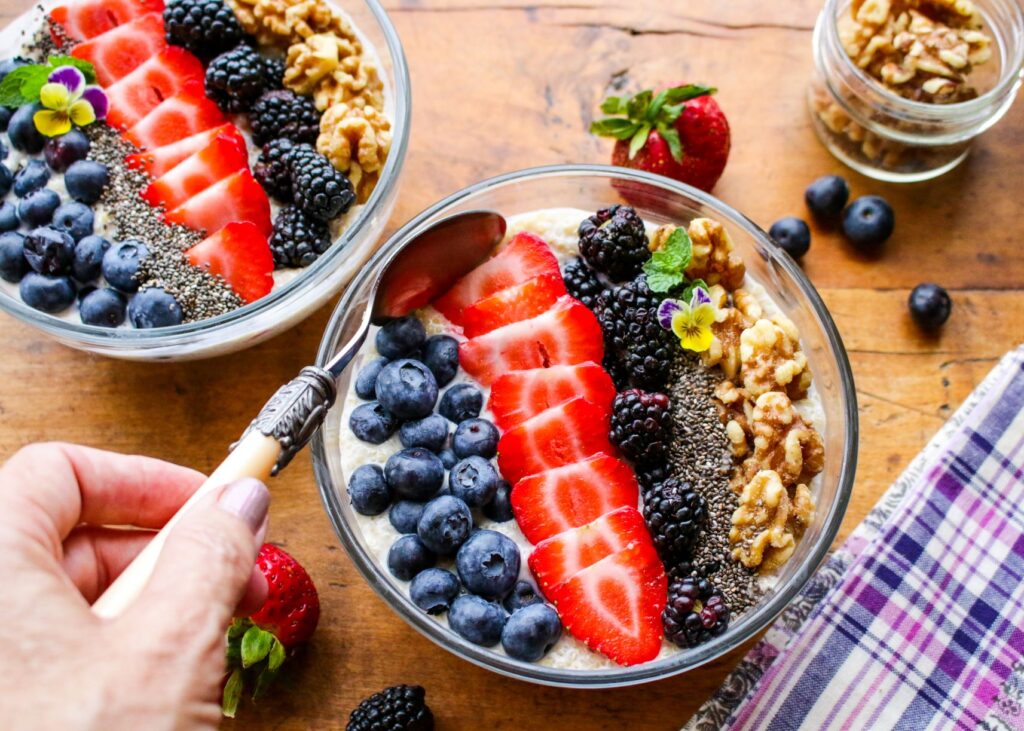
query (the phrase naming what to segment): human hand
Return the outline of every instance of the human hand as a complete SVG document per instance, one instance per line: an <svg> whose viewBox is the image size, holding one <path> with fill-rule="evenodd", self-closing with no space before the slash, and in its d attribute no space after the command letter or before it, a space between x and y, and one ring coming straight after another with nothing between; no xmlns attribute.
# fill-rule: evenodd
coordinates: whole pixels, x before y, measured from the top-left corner
<svg viewBox="0 0 1024 731"><path fill-rule="evenodd" d="M0 555L5 563L0 594L0 643L7 672L0 693L0 729L133 730L215 728L220 720L220 691L225 665L225 630L234 614L245 616L260 607L266 595L266 581L254 562L266 530L269 493L263 484L250 478L230 484L185 514L169 535L150 580L134 603L120 616L104 621L89 611L94 601L206 478L198 472L150 458L120 455L71 444L35 444L18 451L0 470Z"/></svg>

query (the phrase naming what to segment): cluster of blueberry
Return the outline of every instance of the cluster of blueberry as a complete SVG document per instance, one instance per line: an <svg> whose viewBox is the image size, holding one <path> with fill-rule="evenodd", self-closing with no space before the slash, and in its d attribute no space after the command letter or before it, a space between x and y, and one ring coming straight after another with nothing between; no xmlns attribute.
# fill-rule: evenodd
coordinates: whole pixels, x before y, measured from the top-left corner
<svg viewBox="0 0 1024 731"><path fill-rule="evenodd" d="M402 448L389 456L384 465L364 464L352 472L347 489L354 509L364 515L380 515L387 509L390 523L400 535L390 548L387 561L390 572L401 581L410 581L410 598L421 609L431 614L448 613L449 626L462 637L478 645L493 646L500 642L509 656L528 661L540 660L561 636L561 625L555 610L543 602L529 582L519 580L521 557L517 544L501 532L479 528L481 517L497 523L511 521L510 487L493 464L499 438L498 428L480 416L484 398L481 390L467 383L452 383L459 369L457 340L443 334L427 338L422 322L412 316L392 321L378 331L375 343L381 357L366 365L357 375L354 388L359 397L368 401L353 410L348 424L356 437L367 443L382 444L397 432ZM454 561L454 572L436 566L441 558Z"/></svg>

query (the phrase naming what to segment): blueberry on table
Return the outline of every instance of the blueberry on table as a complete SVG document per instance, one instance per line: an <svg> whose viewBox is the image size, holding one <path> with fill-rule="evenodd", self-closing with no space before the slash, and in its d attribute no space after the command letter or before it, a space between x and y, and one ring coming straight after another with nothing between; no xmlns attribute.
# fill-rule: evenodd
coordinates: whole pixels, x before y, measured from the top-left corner
<svg viewBox="0 0 1024 731"><path fill-rule="evenodd" d="M140 329L145 329L174 326L183 323L183 313L179 303L173 296L160 287L150 287L135 294L131 299L128 305L128 317L133 326Z"/></svg>
<svg viewBox="0 0 1024 731"><path fill-rule="evenodd" d="M32 227L44 226L51 223L54 213L60 205L60 197L55 191L44 188L31 193L19 201L17 207L18 218L25 224Z"/></svg>
<svg viewBox="0 0 1024 731"><path fill-rule="evenodd" d="M446 556L454 555L471 534L473 527L473 519L469 508L463 500L449 495L443 495L432 500L426 504L417 527L417 534L426 546L436 554Z"/></svg>
<svg viewBox="0 0 1024 731"><path fill-rule="evenodd" d="M101 163L90 160L80 160L71 164L66 170L64 182L70 196L77 201L90 205L99 200L109 181L109 174L106 166Z"/></svg>
<svg viewBox="0 0 1024 731"><path fill-rule="evenodd" d="M505 624L501 637L502 647L510 657L529 662L536 662L546 655L561 637L562 627L558 614L552 607L546 604L533 604L514 612Z"/></svg>
<svg viewBox="0 0 1024 731"><path fill-rule="evenodd" d="M844 234L857 248L872 249L884 243L891 235L894 229L895 221L894 213L890 205L880 196L864 196L853 201L844 211L842 225Z"/></svg>
<svg viewBox="0 0 1024 731"><path fill-rule="evenodd" d="M410 358L391 362L382 369L376 380L375 393L378 401L399 418L405 420L425 417L432 412L438 396L438 388L434 375L421 363Z"/></svg>
<svg viewBox="0 0 1024 731"><path fill-rule="evenodd" d="M46 313L54 314L65 310L75 301L76 293L75 285L68 276L47 276L30 270L22 279L19 286L19 293L23 301L31 307Z"/></svg>
<svg viewBox="0 0 1024 731"><path fill-rule="evenodd" d="M458 424L452 439L452 448L456 455L463 458L475 455L487 458L493 458L496 454L500 435L496 427L490 422L484 419L476 418L463 421Z"/></svg>
<svg viewBox="0 0 1024 731"><path fill-rule="evenodd" d="M46 186L50 178L50 171L42 161L33 159L27 162L15 172L12 186L14 193L17 197L22 198Z"/></svg>
<svg viewBox="0 0 1024 731"><path fill-rule="evenodd" d="M20 106L11 116L7 128L7 133L12 146L17 150L29 154L36 154L42 151L45 144L46 139L36 128L33 118L35 112L43 109L40 103ZM46 167L42 161L38 161L41 166Z"/></svg>
<svg viewBox="0 0 1024 731"><path fill-rule="evenodd" d="M10 202L4 202L0 207L0 232L13 231L17 229L20 225L20 221L17 215L17 210L14 204Z"/></svg>
<svg viewBox="0 0 1024 731"><path fill-rule="evenodd" d="M100 236L91 235L80 239L75 245L72 267L72 274L77 281L84 283L92 282L99 278L102 272L102 263L104 255L111 245L108 240Z"/></svg>
<svg viewBox="0 0 1024 731"><path fill-rule="evenodd" d="M809 227L804 220L791 216L776 221L769 230L769 236L785 251L793 258L800 258L810 249L811 235Z"/></svg>
<svg viewBox="0 0 1024 731"><path fill-rule="evenodd" d="M127 240L111 246L104 254L101 266L102 275L110 285L123 292L130 293L138 291L140 284L136 277L142 260L148 257L150 253L148 247L142 242L135 240Z"/></svg>
<svg viewBox="0 0 1024 731"><path fill-rule="evenodd" d="M497 471L490 461L480 456L472 455L457 463L452 469L449 476L449 484L452 494L464 501L471 507L481 507L493 500L497 491L499 480Z"/></svg>
<svg viewBox="0 0 1024 731"><path fill-rule="evenodd" d="M511 592L507 595L503 601L503 605L509 613L513 613L522 608L537 604L543 604L544 600L538 595L535 587L530 582L519 580L515 585Z"/></svg>
<svg viewBox="0 0 1024 731"><path fill-rule="evenodd" d="M452 386L443 393L437 411L443 416L453 422L458 423L479 416L483 406L483 393L477 388L467 383L460 383Z"/></svg>
<svg viewBox="0 0 1024 731"><path fill-rule="evenodd" d="M6 196L12 187L14 178L13 174L7 166L3 164L0 164L0 197Z"/></svg>
<svg viewBox="0 0 1024 731"><path fill-rule="evenodd" d="M946 322L951 314L952 302L948 292L939 285L931 283L922 283L915 287L910 294L908 301L910 312L914 320L923 330L936 330Z"/></svg>
<svg viewBox="0 0 1024 731"><path fill-rule="evenodd" d="M24 236L16 231L8 231L0 234L0 278L12 283L20 282L23 277L29 270L29 266L24 254Z"/></svg>
<svg viewBox="0 0 1024 731"><path fill-rule="evenodd" d="M459 577L468 591L489 599L499 599L505 596L513 587L519 575L521 561L518 546L508 537L495 531L487 530L479 530L470 536L458 551L456 558L456 565Z"/></svg>
<svg viewBox="0 0 1024 731"><path fill-rule="evenodd" d="M450 448L443 448L438 454L444 467L449 470L453 468L458 463L459 459Z"/></svg>
<svg viewBox="0 0 1024 731"><path fill-rule="evenodd" d="M439 386L442 387L450 383L457 373L459 364L458 349L458 343L453 337L446 335L435 335L428 338L423 348L423 362L433 373Z"/></svg>
<svg viewBox="0 0 1024 731"><path fill-rule="evenodd" d="M437 452L443 448L448 436L449 428L449 421L439 414L431 414L421 419L408 422L402 425L399 431L399 437L403 447L422 447Z"/></svg>
<svg viewBox="0 0 1024 731"><path fill-rule="evenodd" d="M430 451L419 447L403 449L390 456L385 463L384 472L388 485L397 496L406 499L424 501L436 495L443 485L445 471L440 459Z"/></svg>
<svg viewBox="0 0 1024 731"><path fill-rule="evenodd" d="M370 516L379 515L387 509L391 501L391 493L384 476L383 470L378 464L365 464L354 470L348 482L347 490L354 510L360 514Z"/></svg>
<svg viewBox="0 0 1024 731"><path fill-rule="evenodd" d="M426 337L424 326L415 316L405 316L388 322L379 329L375 338L376 349L381 356L391 359L403 358L409 356L419 350L424 344Z"/></svg>
<svg viewBox="0 0 1024 731"><path fill-rule="evenodd" d="M378 402L372 401L355 408L350 415L349 422L350 429L359 440L376 445L381 444L391 437L398 428L399 420Z"/></svg>
<svg viewBox="0 0 1024 731"><path fill-rule="evenodd" d="M81 130L74 128L65 134L47 139L44 146L43 155L48 166L56 172L63 172L72 164L85 158L90 148L90 142L88 138Z"/></svg>
<svg viewBox="0 0 1024 731"><path fill-rule="evenodd" d="M70 201L60 205L52 214L52 226L58 230L67 231L76 242L85 237L89 236L93 233L94 217L93 210L86 205L77 201Z"/></svg>
<svg viewBox="0 0 1024 731"><path fill-rule="evenodd" d="M483 508L483 512L484 516L497 523L506 522L513 519L514 515L511 502L511 485L506 480L499 480L494 496L491 501L485 504Z"/></svg>
<svg viewBox="0 0 1024 731"><path fill-rule="evenodd" d="M463 638L475 644L488 647L498 644L506 619L506 614L501 606L479 596L463 595L456 598L452 603L449 610L448 621L450 628Z"/></svg>
<svg viewBox="0 0 1024 731"><path fill-rule="evenodd" d="M815 180L805 189L805 201L808 208L814 216L823 222L834 222L838 220L849 198L850 192L849 187L844 178L836 175L826 175Z"/></svg>
<svg viewBox="0 0 1024 731"><path fill-rule="evenodd" d="M441 614L447 611L454 600L458 595L460 590L460 585L456 576L449 571L437 568L428 568L414 577L409 589L410 597L416 606L431 615Z"/></svg>
<svg viewBox="0 0 1024 731"><path fill-rule="evenodd" d="M46 227L40 227L33 230L26 235L24 241L26 259L34 271L47 275L61 275L69 272L74 256L74 242L68 234Z"/></svg>
<svg viewBox="0 0 1024 731"><path fill-rule="evenodd" d="M108 288L94 289L81 298L79 306L80 317L84 324L113 328L120 326L126 319L126 301L124 296L115 290Z"/></svg>
<svg viewBox="0 0 1024 731"><path fill-rule="evenodd" d="M399 500L392 505L388 515L389 521L396 531L403 534L413 534L417 532L419 522L425 507L425 503L408 500Z"/></svg>
<svg viewBox="0 0 1024 731"><path fill-rule="evenodd" d="M389 550L387 561L389 571L397 578L404 581L410 581L419 573L436 565L437 556L425 546L418 536L414 535L403 535L394 542Z"/></svg>
<svg viewBox="0 0 1024 731"><path fill-rule="evenodd" d="M360 370L356 377L354 389L357 395L364 400L373 400L375 397L375 386L377 377L382 369L389 361L385 358L377 358L366 365Z"/></svg>

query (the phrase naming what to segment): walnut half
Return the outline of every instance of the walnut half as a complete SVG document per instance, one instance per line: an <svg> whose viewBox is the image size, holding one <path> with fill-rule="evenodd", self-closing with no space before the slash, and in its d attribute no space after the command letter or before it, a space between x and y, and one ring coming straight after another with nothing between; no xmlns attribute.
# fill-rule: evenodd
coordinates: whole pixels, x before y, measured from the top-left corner
<svg viewBox="0 0 1024 731"><path fill-rule="evenodd" d="M392 139L390 123L387 116L370 106L355 107L340 103L329 107L321 118L319 135L317 141L317 150L328 158L337 169L347 174L356 192L360 203L365 202L376 184L389 152Z"/></svg>
<svg viewBox="0 0 1024 731"><path fill-rule="evenodd" d="M716 221L706 218L696 218L691 221L688 228L692 249L692 259L684 274L690 279L702 279L710 285L720 284L730 291L734 290L742 285L745 274L745 266L740 258L734 251L732 241L723 225Z"/></svg>
<svg viewBox="0 0 1024 731"><path fill-rule="evenodd" d="M762 572L774 571L787 561L795 549L796 543L813 519L814 507L808 488L803 484L797 485L791 495L775 471L764 470L757 473L745 486L739 498L739 506L734 513L729 537L733 547L733 558L749 568L755 568Z"/></svg>
<svg viewBox="0 0 1024 731"><path fill-rule="evenodd" d="M760 319L740 335L740 354L743 385L753 398L772 390L785 391L794 401L804 398L811 383L811 375L806 357L799 346L799 334L795 325L785 317L777 316L772 319Z"/></svg>

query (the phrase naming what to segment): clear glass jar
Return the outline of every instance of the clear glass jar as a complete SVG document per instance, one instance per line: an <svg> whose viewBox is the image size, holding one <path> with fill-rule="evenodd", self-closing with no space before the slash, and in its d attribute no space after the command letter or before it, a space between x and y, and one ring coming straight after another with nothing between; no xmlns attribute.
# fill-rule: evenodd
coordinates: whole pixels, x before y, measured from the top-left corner
<svg viewBox="0 0 1024 731"><path fill-rule="evenodd" d="M828 0L816 23L813 39L815 71L808 93L810 112L817 135L833 155L852 168L872 178L894 182L913 182L932 178L951 170L967 156L974 139L1002 118L1015 99L1024 73L1024 16L1016 0L973 0L983 19L984 30L992 39L992 58L975 69L971 79L979 89L979 96L966 101L947 104L914 101L897 95L857 66L841 44L839 22L851 14L851 0Z"/></svg>

